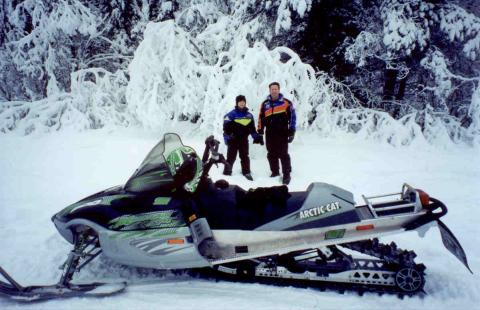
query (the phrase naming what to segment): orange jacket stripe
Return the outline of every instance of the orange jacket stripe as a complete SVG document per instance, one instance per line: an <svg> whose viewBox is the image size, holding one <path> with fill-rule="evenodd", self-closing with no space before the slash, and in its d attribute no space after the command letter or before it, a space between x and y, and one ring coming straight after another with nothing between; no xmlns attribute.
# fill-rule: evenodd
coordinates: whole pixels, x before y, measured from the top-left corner
<svg viewBox="0 0 480 310"><path fill-rule="evenodd" d="M285 100L283 104L278 106L274 107L273 112L273 114L282 113L282 112L286 112L286 109L287 111L289 104L288 105L288 101Z"/></svg>
<svg viewBox="0 0 480 310"><path fill-rule="evenodd" d="M260 110L258 119L257 128L259 130L263 129L262 128L262 117L263 107L261 107Z"/></svg>
<svg viewBox="0 0 480 310"><path fill-rule="evenodd" d="M283 113L286 112L289 106L289 102L285 100L283 104L275 107L274 107L272 112L272 109L267 109L269 110L265 111L265 117L267 117L273 114Z"/></svg>

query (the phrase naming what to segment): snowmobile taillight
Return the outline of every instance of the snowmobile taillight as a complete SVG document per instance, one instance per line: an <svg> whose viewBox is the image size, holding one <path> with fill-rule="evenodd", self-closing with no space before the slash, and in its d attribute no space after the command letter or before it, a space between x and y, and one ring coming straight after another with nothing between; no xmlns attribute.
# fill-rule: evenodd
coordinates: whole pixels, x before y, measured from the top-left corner
<svg viewBox="0 0 480 310"><path fill-rule="evenodd" d="M184 239L180 239L182 238L178 239L170 239L166 242L169 244L184 244Z"/></svg>
<svg viewBox="0 0 480 310"><path fill-rule="evenodd" d="M428 209L430 204L430 198L428 194L423 191L419 189L416 189L417 193L418 192L421 204L425 209Z"/></svg>
<svg viewBox="0 0 480 310"><path fill-rule="evenodd" d="M366 225L362 225L356 226L356 230L359 231L369 230L374 229L374 225L372 224L368 224Z"/></svg>

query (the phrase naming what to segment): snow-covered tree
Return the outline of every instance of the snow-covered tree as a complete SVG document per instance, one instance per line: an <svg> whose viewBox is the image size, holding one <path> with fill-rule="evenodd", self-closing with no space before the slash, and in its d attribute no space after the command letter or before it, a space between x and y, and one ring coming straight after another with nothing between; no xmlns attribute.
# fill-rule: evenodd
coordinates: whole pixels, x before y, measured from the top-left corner
<svg viewBox="0 0 480 310"><path fill-rule="evenodd" d="M474 142L478 129L478 111L475 107L479 84L479 12L474 0L455 1L387 0L354 1L340 0L246 0L170 0L166 1L144 0L24 0L3 2L0 12L0 131L26 133L67 128L84 129L138 124L151 128L161 128L171 122L191 121L204 131L220 131L223 113L230 108L236 94L244 93L253 112L266 94L268 83L274 80L281 82L283 92L296 103L300 127L330 135L339 130L384 140L394 144L406 144L417 138Z"/></svg>
<svg viewBox="0 0 480 310"><path fill-rule="evenodd" d="M436 115L447 122L451 122L453 118L467 128L470 124L468 110L471 103L470 99L474 90L478 86L480 65L478 59L480 32L480 18L468 12L457 4L434 1L387 0L375 3L369 15L375 17L345 50L345 59L356 65L359 73L350 77L351 80L359 77L354 86L360 88L365 87L378 95L368 97L370 106L385 109L395 117L400 118L409 113L417 113L421 115L428 113ZM385 73L368 80L368 75L363 73L366 68L378 68L381 64ZM425 130L425 117L417 116L417 121ZM373 85L383 85L383 92L374 91Z"/></svg>

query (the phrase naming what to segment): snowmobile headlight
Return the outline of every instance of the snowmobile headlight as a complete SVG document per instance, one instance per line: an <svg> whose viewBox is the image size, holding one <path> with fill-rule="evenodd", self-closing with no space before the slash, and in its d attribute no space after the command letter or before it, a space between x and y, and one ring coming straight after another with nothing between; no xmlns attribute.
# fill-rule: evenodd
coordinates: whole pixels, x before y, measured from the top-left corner
<svg viewBox="0 0 480 310"><path fill-rule="evenodd" d="M429 195L425 192L419 189L416 189L417 193L418 191L420 201L422 206L426 209L428 209L430 204L430 199Z"/></svg>

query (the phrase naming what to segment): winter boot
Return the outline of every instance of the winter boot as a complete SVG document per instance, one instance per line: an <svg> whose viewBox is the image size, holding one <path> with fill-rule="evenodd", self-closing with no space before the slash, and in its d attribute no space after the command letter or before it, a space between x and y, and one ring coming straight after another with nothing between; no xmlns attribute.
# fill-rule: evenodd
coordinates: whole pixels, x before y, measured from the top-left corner
<svg viewBox="0 0 480 310"><path fill-rule="evenodd" d="M283 177L282 184L287 185L290 183L291 179L290 174L284 174Z"/></svg>
<svg viewBox="0 0 480 310"><path fill-rule="evenodd" d="M223 174L223 175L230 176L232 175L232 171L229 169L224 169Z"/></svg>
<svg viewBox="0 0 480 310"><path fill-rule="evenodd" d="M279 173L277 172L272 172L270 176L271 177L275 177L279 176Z"/></svg>
<svg viewBox="0 0 480 310"><path fill-rule="evenodd" d="M253 178L250 173L244 173L243 176L244 174L245 178L249 180L249 181L253 181Z"/></svg>

